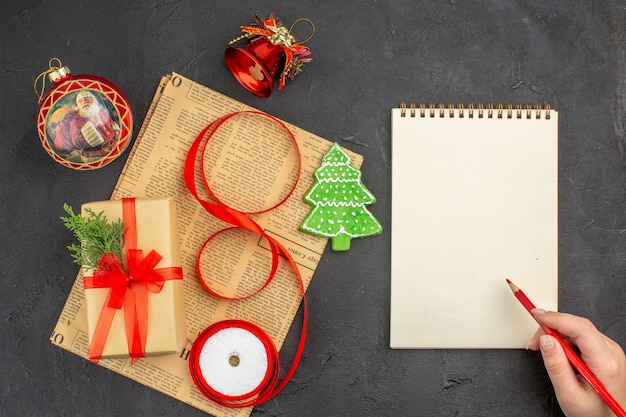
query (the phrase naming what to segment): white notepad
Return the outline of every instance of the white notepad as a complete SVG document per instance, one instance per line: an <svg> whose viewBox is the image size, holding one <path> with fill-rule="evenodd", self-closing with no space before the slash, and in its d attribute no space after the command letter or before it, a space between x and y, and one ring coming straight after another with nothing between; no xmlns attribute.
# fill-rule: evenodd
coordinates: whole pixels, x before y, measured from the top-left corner
<svg viewBox="0 0 626 417"><path fill-rule="evenodd" d="M390 343L391 348L525 348L538 326L514 297L505 280L509 279L518 285L537 306L549 310L557 310L558 275L558 112L548 108L471 108L460 106L412 106L392 109L392 215Z"/></svg>

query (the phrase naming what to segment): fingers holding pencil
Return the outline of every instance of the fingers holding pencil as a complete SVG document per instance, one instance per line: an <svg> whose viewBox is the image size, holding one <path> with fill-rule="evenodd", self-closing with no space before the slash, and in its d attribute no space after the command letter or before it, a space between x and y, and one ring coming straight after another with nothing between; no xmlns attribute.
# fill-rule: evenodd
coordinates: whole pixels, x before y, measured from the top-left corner
<svg viewBox="0 0 626 417"><path fill-rule="evenodd" d="M621 347L615 342L600 332L588 319L564 313L546 312L540 309L535 309L532 314L540 324L558 331L562 337L580 350L582 359L620 404L626 404L626 357ZM576 375L559 343L552 336L546 335L540 328L529 344L529 349L541 351L548 374L553 384L557 398L563 411L568 417L587 416L612 416L611 411L582 378Z"/></svg>
<svg viewBox="0 0 626 417"><path fill-rule="evenodd" d="M618 344L600 332L591 321L585 318L565 313L549 312L539 309L535 309L532 314L539 323L557 331L562 337L572 345L578 347L581 353L581 357L585 362L594 372L602 370L602 368L608 365L606 360L607 356L624 357L624 352ZM531 343L537 339L544 332L538 331ZM622 373L625 369L615 369L614 371ZM605 369L607 373L612 371L609 369Z"/></svg>

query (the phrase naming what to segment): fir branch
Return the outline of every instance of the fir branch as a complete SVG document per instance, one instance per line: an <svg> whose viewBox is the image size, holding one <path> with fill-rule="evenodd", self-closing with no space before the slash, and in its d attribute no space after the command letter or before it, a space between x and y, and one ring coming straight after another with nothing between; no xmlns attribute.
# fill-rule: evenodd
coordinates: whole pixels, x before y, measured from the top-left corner
<svg viewBox="0 0 626 417"><path fill-rule="evenodd" d="M117 222L109 223L103 212L96 214L92 209L85 209L87 217L75 214L71 206L64 204L64 210L68 213L68 217L61 217L61 219L69 230L73 232L80 244L72 244L66 247L72 252L72 257L74 262L87 269L98 269L99 261L105 253L110 252L122 259L123 235L124 225L119 218Z"/></svg>

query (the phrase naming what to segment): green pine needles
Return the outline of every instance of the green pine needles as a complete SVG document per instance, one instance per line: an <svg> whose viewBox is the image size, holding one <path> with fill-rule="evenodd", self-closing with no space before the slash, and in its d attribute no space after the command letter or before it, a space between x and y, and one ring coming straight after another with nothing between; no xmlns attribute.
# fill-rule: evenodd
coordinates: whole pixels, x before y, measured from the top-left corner
<svg viewBox="0 0 626 417"><path fill-rule="evenodd" d="M64 204L64 210L68 213L68 217L61 217L61 219L69 230L73 232L80 244L72 244L66 247L72 252L73 261L86 269L98 269L100 260L105 253L110 252L122 259L123 235L124 225L119 218L117 222L109 223L103 212L96 214L92 209L86 209L87 217L75 214L69 205Z"/></svg>

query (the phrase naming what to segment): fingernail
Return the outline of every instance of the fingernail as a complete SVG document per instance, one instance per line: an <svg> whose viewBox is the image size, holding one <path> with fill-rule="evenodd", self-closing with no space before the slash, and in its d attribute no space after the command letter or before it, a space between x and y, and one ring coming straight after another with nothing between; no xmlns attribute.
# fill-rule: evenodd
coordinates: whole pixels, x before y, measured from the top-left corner
<svg viewBox="0 0 626 417"><path fill-rule="evenodd" d="M531 310L532 315L533 314L545 314L546 312L547 311L541 308L535 308Z"/></svg>
<svg viewBox="0 0 626 417"><path fill-rule="evenodd" d="M548 352L554 349L554 342L551 336L545 334L540 336L540 349L544 352Z"/></svg>

